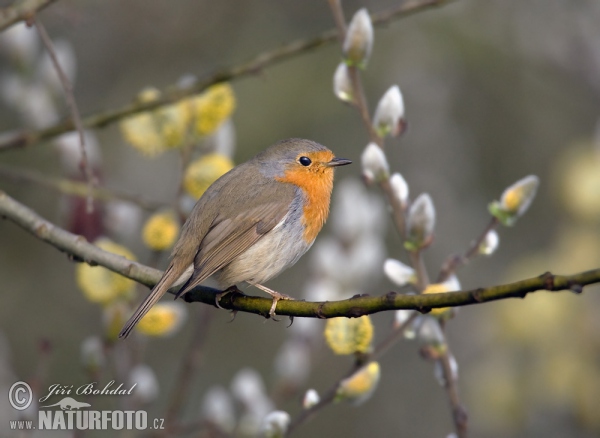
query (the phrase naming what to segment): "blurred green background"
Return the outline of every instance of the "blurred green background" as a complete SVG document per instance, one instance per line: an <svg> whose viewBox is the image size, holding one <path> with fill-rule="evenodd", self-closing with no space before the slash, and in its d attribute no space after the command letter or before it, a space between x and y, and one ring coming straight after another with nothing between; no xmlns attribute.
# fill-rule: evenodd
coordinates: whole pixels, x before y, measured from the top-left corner
<svg viewBox="0 0 600 438"><path fill-rule="evenodd" d="M492 258L478 259L458 273L464 289L488 286L547 272L566 274L600 266L600 182L598 117L600 113L600 3L594 0L548 1L486 1L460 0L438 9L429 10L376 29L372 60L362 78L372 109L388 87L398 83L404 95L408 133L387 143L389 165L409 182L412 198L424 191L432 195L437 211L436 240L424 257L432 274L449 253L462 251L488 222L487 204L500 196L504 187L529 174L539 175L542 184L530 210L513 229L500 229L500 248ZM334 25L325 0L190 1L130 0L126 2L60 0L40 14L51 36L70 40L77 58L76 100L83 114L127 104L145 86L164 88L186 74L201 76L299 38L308 38ZM565 292L464 308L449 325L449 338L459 365L461 396L470 414L471 437L591 437L600 435L600 326L595 310L600 303L597 285L579 296ZM74 265L66 256L7 221L0 221L0 277L2 281L0 328L7 338L2 353L17 379L27 379L38 372L40 339L48 339L52 349L43 367L48 384L88 382L79 357L84 338L103 333L102 311L84 298L74 283ZM369 140L356 112L340 103L332 94L332 75L340 59L340 47L333 43L232 83L238 101L233 120L238 138L234 158L238 164L283 137L308 137L356 163L337 172L337 180L360 177L360 154ZM381 360L382 383L369 401L357 408L344 404L334 405L300 428L295 436L446 436L454 429L445 391L434 380L431 364L420 359L416 342L401 342ZM246 365L258 370L270 389L274 383L273 359L288 335L285 322L277 323L242 314L230 325L228 313L210 307L213 319L184 417L197 418L205 389L216 383L228 387L234 374ZM156 159L144 157L124 143L116 124L96 131L102 151L104 184L167 203L176 192L180 174L177 155L169 152ZM156 372L161 390L158 399L147 407L150 417L163 415L180 362L192 336L192 322L201 305L192 305L186 326L175 337L147 341L145 362ZM53 222L61 223L61 196L46 188L0 180L0 188ZM55 149L42 145L0 153L0 163L60 176L61 172ZM307 386L322 391L348 370L350 358L336 357L323 346L314 356ZM269 286L292 296L300 296L308 273L310 254ZM374 13L399 3L391 0L343 1L347 19L362 6ZM385 228L387 257L406 258L389 220ZM11 107L0 105L0 132L20 127L22 122ZM361 293L382 294L394 287L378 272L378 279ZM392 314L374 315L377 340L387 332ZM126 244L143 261L149 258L139 236L132 235ZM297 397L280 406L293 414L300 410ZM4 74L10 68L5 59L0 65ZM369 189L370 196L381 197L379 190Z"/></svg>

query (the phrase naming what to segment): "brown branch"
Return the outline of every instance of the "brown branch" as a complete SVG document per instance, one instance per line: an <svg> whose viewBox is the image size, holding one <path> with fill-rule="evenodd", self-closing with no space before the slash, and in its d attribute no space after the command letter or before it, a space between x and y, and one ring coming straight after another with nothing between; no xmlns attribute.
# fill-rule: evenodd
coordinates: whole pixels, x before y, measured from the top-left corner
<svg viewBox="0 0 600 438"><path fill-rule="evenodd" d="M17 0L12 5L0 9L0 32L6 29L12 25L21 21L30 21L35 15L39 11L47 6L55 0Z"/></svg>
<svg viewBox="0 0 600 438"><path fill-rule="evenodd" d="M0 215L9 219L36 237L66 253L75 260L85 262L91 265L98 265L103 266L126 277L148 286L153 286L161 277L160 271L103 250L90 243L82 236L72 234L44 219L31 209L19 203L4 192L0 190Z"/></svg>
<svg viewBox="0 0 600 438"><path fill-rule="evenodd" d="M600 268L571 275L554 275L548 272L536 277L502 285L465 291L420 295L408 295L392 292L379 296L360 295L344 300L328 302L309 302L293 300L280 301L277 306L277 314L281 316L308 317L317 318L354 317L392 310L408 309L426 313L435 308L463 306L511 298L523 298L529 293L542 290L551 291L571 290L576 293L581 293L584 286L600 282ZM32 210L16 201L4 192L0 190L0 215L9 219L38 238L67 253L77 260L104 267L148 286L153 286L161 276L160 271L103 250L87 242L85 238L68 232L45 220ZM218 304L227 309L257 314L267 317L272 303L272 299L231 293L222 297ZM206 287L199 287L186 294L185 300L189 302L202 302L214 306L216 289Z"/></svg>
<svg viewBox="0 0 600 438"><path fill-rule="evenodd" d="M37 172L27 169L18 169L0 164L0 179L6 180L18 183L34 184L54 190L67 195L83 197L90 195L95 199L101 201L120 201L129 202L136 205L145 210L152 212L167 207L167 204L149 200L139 196L118 190L101 187L93 187L91 193L87 184L77 181L47 176Z"/></svg>
<svg viewBox="0 0 600 438"><path fill-rule="evenodd" d="M346 23L343 11L341 4L341 0L328 0L329 7L331 9L335 24L336 24L337 34L339 42L343 44L346 32Z"/></svg>
<svg viewBox="0 0 600 438"><path fill-rule="evenodd" d="M49 55L54 68L59 78L64 91L65 99L75 126L78 133L81 153L80 167L85 177L88 184L88 190L86 210L89 213L93 212L93 199L91 192L96 184L96 180L89 165L86 148L84 130L80 114L74 97L72 84L62 68L57 56L51 39L38 16L34 16L33 21L40 35L42 41Z"/></svg>
<svg viewBox="0 0 600 438"><path fill-rule="evenodd" d="M451 365L452 355L446 342L443 352L438 360L442 368L444 379L444 385L448 396L452 411L452 415L457 435L458 438L466 438L468 434L468 415L466 410L460 401L458 387L457 377Z"/></svg>
<svg viewBox="0 0 600 438"><path fill-rule="evenodd" d="M134 114L167 105L201 92L210 86L220 82L236 80L255 74L263 69L335 42L338 36L337 29L330 29L313 38L297 40L273 50L261 53L244 63L217 71L200 79L194 84L185 88L169 87L161 94L161 98L155 101L142 103L138 102L131 103L116 109L107 110L93 114L83 119L83 125L87 128L97 128L106 126ZM74 129L74 122L70 119L47 128L33 131L22 131L0 134L0 151L20 147L28 146L39 143ZM408 1L389 9L372 15L373 24L380 26L421 11L444 5L454 0L415 0Z"/></svg>

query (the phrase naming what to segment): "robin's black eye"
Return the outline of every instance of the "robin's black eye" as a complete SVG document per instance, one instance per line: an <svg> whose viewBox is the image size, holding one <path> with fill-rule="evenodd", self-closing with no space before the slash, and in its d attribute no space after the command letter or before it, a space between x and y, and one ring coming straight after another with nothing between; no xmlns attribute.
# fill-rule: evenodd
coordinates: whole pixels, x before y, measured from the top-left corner
<svg viewBox="0 0 600 438"><path fill-rule="evenodd" d="M301 156L299 160L299 163L304 166L309 166L311 163L312 162L311 159L305 156Z"/></svg>

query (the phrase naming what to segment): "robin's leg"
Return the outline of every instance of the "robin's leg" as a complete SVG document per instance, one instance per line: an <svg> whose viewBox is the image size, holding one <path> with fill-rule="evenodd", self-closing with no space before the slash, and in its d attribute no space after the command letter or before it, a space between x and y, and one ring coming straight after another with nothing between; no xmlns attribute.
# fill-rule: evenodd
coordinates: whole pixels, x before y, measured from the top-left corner
<svg viewBox="0 0 600 438"><path fill-rule="evenodd" d="M278 300L292 300L293 298L289 296L272 290L260 284L254 283L248 283L251 285L262 290L272 296L273 300L272 305L269 312L270 317L275 320L275 311Z"/></svg>

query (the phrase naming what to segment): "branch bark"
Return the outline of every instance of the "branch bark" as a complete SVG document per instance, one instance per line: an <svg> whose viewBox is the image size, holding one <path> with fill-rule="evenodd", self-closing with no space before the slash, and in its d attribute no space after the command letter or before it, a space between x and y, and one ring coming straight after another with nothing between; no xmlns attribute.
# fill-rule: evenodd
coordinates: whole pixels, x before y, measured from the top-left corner
<svg viewBox="0 0 600 438"><path fill-rule="evenodd" d="M581 293L584 286L600 282L600 268L571 275L553 275L549 271L539 276L507 284L464 291L437 294L415 295L405 295L392 291L380 296L359 295L345 300L326 302L310 302L291 300L280 301L277 306L277 314L281 316L323 318L344 317L357 317L389 310L410 309L425 313L434 308L451 307L470 305L510 298L523 298L529 293L541 290L553 291L570 290L576 293ZM102 250L88 242L82 237L62 229L39 216L36 212L13 199L4 192L0 191L0 216L7 218L40 239L69 254L73 259L95 265L100 265L150 287L160 279L160 271ZM220 306L227 309L257 314L268 317L272 302L271 298L254 297L230 292L219 300ZM186 302L200 302L215 306L215 296L218 291L212 288L201 286L185 295Z"/></svg>
<svg viewBox="0 0 600 438"><path fill-rule="evenodd" d="M163 91L161 98L155 101L143 103L131 103L116 109L111 109L96 113L84 118L82 122L85 128L93 128L104 127L131 115L165 106L201 92L210 86L220 82L236 80L255 74L263 69L299 55L335 42L338 35L337 29L330 29L313 38L297 40L273 50L261 53L244 63L217 71L200 79L194 85L184 88L170 87ZM32 131L25 130L0 134L0 151L33 145L73 130L74 126L72 119L68 119L60 123L44 129ZM381 26L396 20L424 10L445 5L454 0L411 0L389 9L372 15L373 25Z"/></svg>

